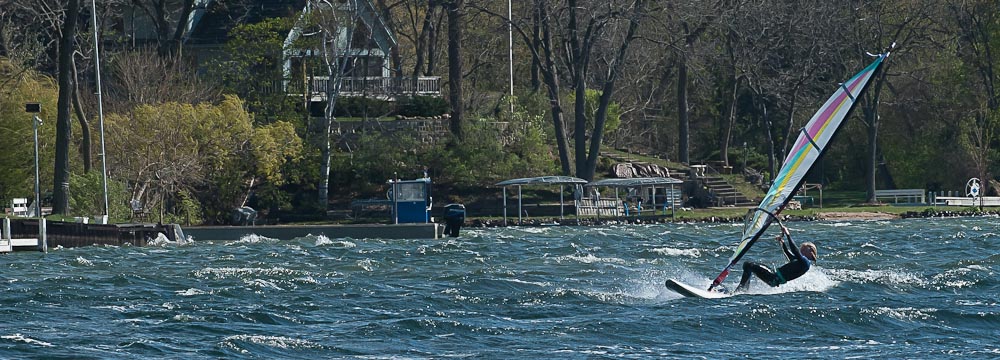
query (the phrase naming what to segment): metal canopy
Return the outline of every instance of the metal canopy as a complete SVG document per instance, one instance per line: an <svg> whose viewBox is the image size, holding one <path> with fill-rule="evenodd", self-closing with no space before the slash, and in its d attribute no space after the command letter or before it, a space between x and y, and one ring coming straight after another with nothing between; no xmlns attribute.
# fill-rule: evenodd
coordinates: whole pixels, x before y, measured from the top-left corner
<svg viewBox="0 0 1000 360"><path fill-rule="evenodd" d="M543 177L522 178L507 180L497 183L496 186L513 186L540 185L555 185L578 184L588 184L586 180L580 178L565 176L541 176Z"/></svg>
<svg viewBox="0 0 1000 360"><path fill-rule="evenodd" d="M518 190L518 224L522 224L522 200L521 187L533 185L558 185L560 188L560 218L562 218L564 205L563 196L565 185L581 186L587 184L586 180L580 178L565 176L541 176L543 177L521 178L508 180L497 183L496 186L503 186L503 192L504 222L505 227L507 223L507 203L506 186L517 186Z"/></svg>
<svg viewBox="0 0 1000 360"><path fill-rule="evenodd" d="M665 189L669 187L671 195L674 193L674 185L683 184L685 181L667 177L643 177L641 178L609 178L591 182L584 185L587 187L610 187L615 189L615 201L618 202L619 198L618 190L622 188L628 188L651 187L655 190L656 187L661 186ZM669 197L670 205L672 219L675 215L676 211L674 201ZM663 204L664 211L666 211L666 203ZM601 216L598 209L598 217Z"/></svg>
<svg viewBox="0 0 1000 360"><path fill-rule="evenodd" d="M586 186L590 187L599 186L626 188L645 186L662 185L681 184L684 182L677 179L666 177L646 177L642 178L612 178L595 181L586 184Z"/></svg>

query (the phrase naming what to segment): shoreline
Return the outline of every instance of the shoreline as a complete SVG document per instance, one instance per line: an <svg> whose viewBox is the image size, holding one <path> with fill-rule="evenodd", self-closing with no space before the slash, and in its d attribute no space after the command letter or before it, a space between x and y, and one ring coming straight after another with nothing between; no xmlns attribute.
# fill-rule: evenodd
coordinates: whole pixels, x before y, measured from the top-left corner
<svg viewBox="0 0 1000 360"><path fill-rule="evenodd" d="M881 221L905 219L963 217L988 216L1000 216L1000 209L983 211L973 210L940 210L932 208L928 208L921 211L907 211L898 213L875 211L839 211L817 212L807 215L790 214L781 216L783 222L804 221L828 221L832 222L855 221ZM634 224L662 224L673 223L684 224L707 223L743 223L744 216L719 216L707 215L703 217L687 217L680 219L672 219L668 216L619 217L615 218L589 218L577 219L568 217L563 219L555 218L538 218L524 219L522 226L592 226ZM503 225L503 219L487 219L473 218L466 221L465 228L483 228L513 226L517 226L517 218L508 218L507 225Z"/></svg>

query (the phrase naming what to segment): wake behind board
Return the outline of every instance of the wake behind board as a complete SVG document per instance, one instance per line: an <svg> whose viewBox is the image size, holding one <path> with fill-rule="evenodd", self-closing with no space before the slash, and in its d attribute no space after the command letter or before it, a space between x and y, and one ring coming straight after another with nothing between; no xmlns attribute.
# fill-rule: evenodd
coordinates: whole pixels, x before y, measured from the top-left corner
<svg viewBox="0 0 1000 360"><path fill-rule="evenodd" d="M710 299L726 298L732 296L732 294L714 291L708 291L686 284L674 279L668 279L665 284L667 288L677 293L686 297L694 297Z"/></svg>

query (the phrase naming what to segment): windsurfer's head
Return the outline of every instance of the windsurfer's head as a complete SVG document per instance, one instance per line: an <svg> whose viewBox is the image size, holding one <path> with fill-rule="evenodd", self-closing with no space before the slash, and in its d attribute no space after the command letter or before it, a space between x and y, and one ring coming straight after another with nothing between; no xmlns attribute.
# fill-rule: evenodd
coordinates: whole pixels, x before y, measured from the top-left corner
<svg viewBox="0 0 1000 360"><path fill-rule="evenodd" d="M813 261L816 261L818 257L818 253L817 248L812 242L805 242L800 247L800 253L804 256L808 258Z"/></svg>

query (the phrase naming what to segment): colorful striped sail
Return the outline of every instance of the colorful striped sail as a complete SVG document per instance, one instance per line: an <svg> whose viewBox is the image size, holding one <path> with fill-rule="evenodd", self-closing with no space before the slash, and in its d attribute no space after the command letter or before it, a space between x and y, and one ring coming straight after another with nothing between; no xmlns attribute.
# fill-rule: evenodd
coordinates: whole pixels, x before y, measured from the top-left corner
<svg viewBox="0 0 1000 360"><path fill-rule="evenodd" d="M713 282L709 289L711 290L725 279L731 269L761 236L799 188L808 172L827 147L834 135L840 128L878 69L890 53L879 55L873 63L841 85L837 90L813 116L801 131L765 197L748 218L741 240L723 271Z"/></svg>

